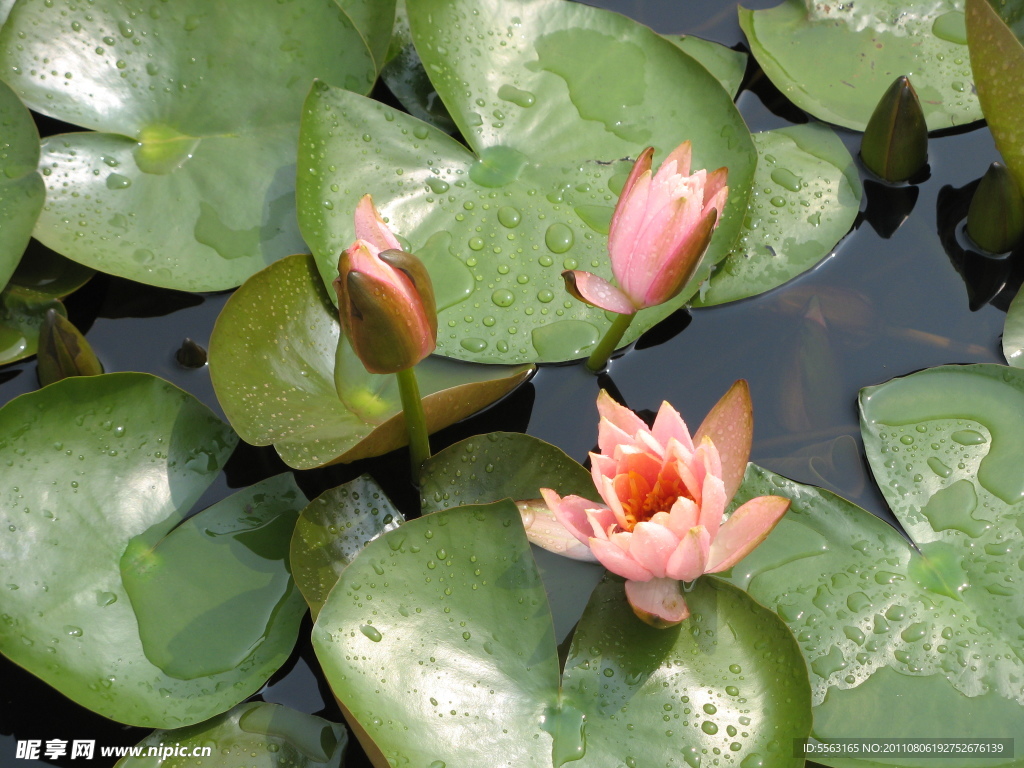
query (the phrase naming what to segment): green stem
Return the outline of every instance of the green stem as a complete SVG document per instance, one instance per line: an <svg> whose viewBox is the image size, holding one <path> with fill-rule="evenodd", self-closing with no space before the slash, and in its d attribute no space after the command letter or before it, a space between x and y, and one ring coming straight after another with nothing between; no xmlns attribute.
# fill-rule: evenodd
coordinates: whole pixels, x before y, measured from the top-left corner
<svg viewBox="0 0 1024 768"><path fill-rule="evenodd" d="M414 368L411 367L396 373L408 433L413 479L418 482L421 468L424 462L431 457L429 442L429 435Z"/></svg>
<svg viewBox="0 0 1024 768"><path fill-rule="evenodd" d="M618 315L587 361L587 368L594 373L598 373L604 370L612 354L635 316L635 314L622 314Z"/></svg>

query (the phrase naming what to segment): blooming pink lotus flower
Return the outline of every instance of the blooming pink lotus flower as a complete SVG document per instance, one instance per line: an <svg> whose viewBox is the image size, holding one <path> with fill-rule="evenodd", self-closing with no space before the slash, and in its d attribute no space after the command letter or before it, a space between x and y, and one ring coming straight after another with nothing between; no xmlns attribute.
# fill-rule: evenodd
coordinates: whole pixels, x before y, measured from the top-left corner
<svg viewBox="0 0 1024 768"><path fill-rule="evenodd" d="M370 196L366 195L360 200L355 213L356 242L341 255L338 266L339 276L333 283L338 296L340 321L355 351L369 372L376 373L393 373L410 368L435 350L437 329L436 308L431 281L423 264L414 256L401 250L400 244L378 213Z"/></svg>
<svg viewBox="0 0 1024 768"><path fill-rule="evenodd" d="M651 170L653 148L646 149L636 161L619 197L610 225L608 247L612 270L619 287L592 273L577 270L563 272L568 292L584 302L616 313L630 315L641 309L661 304L676 296L696 271L725 205L728 193L726 167L710 173L702 169L690 175L691 145L687 140L672 152L653 176Z"/></svg>
<svg viewBox="0 0 1024 768"><path fill-rule="evenodd" d="M628 408L619 405L603 390L598 397L600 453L591 453L593 479L606 507L578 496L561 497L551 489L540 489L545 502L573 536L589 546L595 557L610 571L626 578L626 595L637 616L655 626L672 626L690 615L678 585L703 575L730 569L765 538L788 508L791 500L774 496L757 497L743 504L723 523L723 512L742 481L752 441L752 407L746 381L739 381L724 395L692 438L682 418L667 402L663 403L651 429Z"/></svg>

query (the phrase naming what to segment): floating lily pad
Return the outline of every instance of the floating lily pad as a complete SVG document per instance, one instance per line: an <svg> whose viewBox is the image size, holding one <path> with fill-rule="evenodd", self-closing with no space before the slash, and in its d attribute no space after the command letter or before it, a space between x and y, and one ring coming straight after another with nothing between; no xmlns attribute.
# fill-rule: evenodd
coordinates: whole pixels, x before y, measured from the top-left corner
<svg viewBox="0 0 1024 768"><path fill-rule="evenodd" d="M774 8L755 11L741 8L738 15L755 59L779 90L798 106L821 120L863 131L881 96L898 76L909 75L920 98L929 130L960 126L983 117L974 88L965 24L963 0L940 0L908 4L899 0L858 0L854 2L823 2L819 0L786 0Z"/></svg>
<svg viewBox="0 0 1024 768"><path fill-rule="evenodd" d="M572 3L549 0L520 5L500 2L413 0L407 3L412 36L424 66L469 148L429 125L379 103L318 83L307 100L301 130L298 187L300 225L326 283L335 277L337 256L354 238L352 213L360 196L370 192L392 227L427 264L439 292L439 352L449 357L491 363L562 361L584 356L611 323L604 313L567 296L560 272L579 267L610 277L606 238L612 210L634 159L648 144L656 147L656 163L684 139L693 141L695 167L729 167L730 202L699 276L671 303L642 312L623 340L625 344L681 306L736 239L749 192L756 156L746 128L727 93L702 65L651 30L616 14Z"/></svg>
<svg viewBox="0 0 1024 768"><path fill-rule="evenodd" d="M405 517L391 502L381 487L367 474L323 493L302 510L292 536L289 558L293 576L315 619L340 574L371 540L383 533L395 529L405 521Z"/></svg>
<svg viewBox="0 0 1024 768"><path fill-rule="evenodd" d="M66 318L66 310L62 302L50 296L12 284L0 292L0 365L15 362L36 354L38 346L39 333L49 309L54 309Z"/></svg>
<svg viewBox="0 0 1024 768"><path fill-rule="evenodd" d="M546 598L514 505L506 501L487 506L467 506L424 516L374 540L345 571L323 607L313 633L313 644L332 688L392 764L457 765L466 768L559 765L576 759L581 767L615 765L632 756L637 765L684 764L683 755L701 755L703 750L742 754L776 752L772 765L799 766L803 760L791 758L792 740L806 735L809 722L808 688L793 639L779 620L739 591L706 579L687 595L696 615L682 626L662 631L646 627L629 611L620 581L611 579L598 589L578 630L561 693L554 635ZM379 600L384 583L394 599ZM699 703L700 715L689 713Z"/></svg>
<svg viewBox="0 0 1024 768"><path fill-rule="evenodd" d="M706 291L694 301L694 306L710 306L759 294L784 283L819 263L849 231L859 211L862 193L858 170L845 146L832 130L821 124L812 123L764 132L753 136L760 156L747 215L737 244L711 277Z"/></svg>
<svg viewBox="0 0 1024 768"><path fill-rule="evenodd" d="M347 343L338 347L342 335L337 312L326 293L311 257L299 255L281 260L251 278L228 301L217 322L210 342L210 367L213 384L226 415L244 440L255 445L273 445L287 465L301 469L381 455L408 443L395 376L368 374ZM530 374L532 367L490 367L469 365L430 356L416 367L429 429L432 433L480 410L511 391Z"/></svg>
<svg viewBox="0 0 1024 768"><path fill-rule="evenodd" d="M39 135L30 113L7 84L0 80L0 291L4 287L17 265L27 245L44 202L45 186L37 170L40 151ZM3 20L3 9L0 7L0 25Z"/></svg>
<svg viewBox="0 0 1024 768"><path fill-rule="evenodd" d="M289 656L304 605L288 574L285 556L290 525L305 501L288 475L263 481L182 522L229 456L237 439L230 429L190 395L149 374L123 373L67 379L9 402L0 412L0 465L5 466L0 505L4 518L0 540L0 569L7 589L0 632L3 653L79 704L120 722L152 727L186 726L222 712L254 692Z"/></svg>
<svg viewBox="0 0 1024 768"><path fill-rule="evenodd" d="M76 261L141 282L185 290L213 290L233 287L273 260L301 249L294 211L295 144L302 98L315 77L366 93L371 86L390 34L394 2L357 0L290 3L262 0L212 3L196 0L129 10L116 0L98 0L77 11L40 0L19 1L0 33L0 62L13 89L36 111L98 131L47 138L40 165L47 184L47 202L34 233L42 242Z"/></svg>
<svg viewBox="0 0 1024 768"><path fill-rule="evenodd" d="M768 492L788 497L794 502L774 532L732 571L731 580L784 618L797 638L809 668L815 708L813 735L819 738L1024 738L1024 691L1021 673L1024 654L1024 605L1019 558L1022 536L1021 500L1024 496L1022 425L1024 410L1024 372L990 364L926 370L861 392L862 424L867 455L879 486L914 544L877 518L829 492L794 483L751 465L735 504ZM1019 766L1019 757L959 758L958 766ZM889 757L884 766L920 766L921 759ZM836 761L815 757L828 765L883 765L882 761ZM892 717L894 702L899 702L899 717Z"/></svg>
<svg viewBox="0 0 1024 768"><path fill-rule="evenodd" d="M746 71L748 56L741 51L736 51L723 45L691 35L664 35L664 37L702 64L721 84L734 100L739 91Z"/></svg>
<svg viewBox="0 0 1024 768"><path fill-rule="evenodd" d="M966 5L968 40L972 64L975 70L978 98L996 145L1019 186L1024 188L1024 96L1018 88L1024 73L1024 28L1020 23L1019 3L994 4L984 0L967 0Z"/></svg>
<svg viewBox="0 0 1024 768"><path fill-rule="evenodd" d="M30 248L19 263L10 279L9 286L30 290L36 294L54 298L63 298L85 285L95 274L94 270L70 260L51 250L40 246Z"/></svg>
<svg viewBox="0 0 1024 768"><path fill-rule="evenodd" d="M249 768L279 768L284 765L294 768L340 768L343 754L348 740L347 731L343 726L275 704L260 702L248 702L206 722L180 729L156 731L137 744L144 754L151 748L172 750L178 748L180 756L150 757L125 757L118 761L115 768L188 768L199 765L209 768L236 768L241 762ZM210 748L209 754L201 755L204 748Z"/></svg>
<svg viewBox="0 0 1024 768"><path fill-rule="evenodd" d="M1017 294L1009 306L1002 339L1003 354L1010 365L1019 368L1024 368L1024 316L1024 289L1017 292Z"/></svg>

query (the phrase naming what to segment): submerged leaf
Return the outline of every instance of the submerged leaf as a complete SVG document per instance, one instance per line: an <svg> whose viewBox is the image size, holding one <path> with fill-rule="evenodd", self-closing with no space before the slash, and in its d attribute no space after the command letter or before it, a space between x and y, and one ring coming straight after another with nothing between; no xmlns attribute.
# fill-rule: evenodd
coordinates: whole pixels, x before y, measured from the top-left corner
<svg viewBox="0 0 1024 768"><path fill-rule="evenodd" d="M1019 368L1024 368L1024 287L1019 291L1008 308L1002 342L1003 354L1010 365Z"/></svg>
<svg viewBox="0 0 1024 768"><path fill-rule="evenodd" d="M103 368L88 342L78 329L63 315L54 308L49 308L46 313L39 335L39 347L37 353L38 374L40 385L45 386L68 377L95 375L103 373Z"/></svg>

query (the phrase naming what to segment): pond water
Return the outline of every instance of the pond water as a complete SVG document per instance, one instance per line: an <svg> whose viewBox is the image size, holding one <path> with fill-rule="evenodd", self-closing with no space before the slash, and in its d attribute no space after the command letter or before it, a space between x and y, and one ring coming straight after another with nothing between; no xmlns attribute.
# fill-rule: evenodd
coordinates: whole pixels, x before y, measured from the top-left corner
<svg viewBox="0 0 1024 768"><path fill-rule="evenodd" d="M693 427L736 378L749 380L757 419L752 460L801 482L823 485L893 522L863 460L856 403L858 389L924 368L948 363L1003 362L999 344L1007 303L1021 280L1021 268L982 260L953 263L942 242L955 243L957 221L965 209L958 191L977 179L997 156L988 130L979 127L932 137L929 146L930 176L908 193L869 183L855 228L817 269L768 294L725 306L677 314L642 338L636 349L614 361L608 374L595 379L580 365L548 366L502 403L434 437L435 450L471 434L496 430L524 431L555 444L581 462L596 442L595 398L601 386L612 389L635 411L654 411L668 399ZM117 278L98 277L67 301L71 318L83 330L108 371L141 370L161 375L200 398L222 416L206 371L178 367L173 355L186 336L207 347L212 325L228 294L198 296L136 285ZM0 660L4 684L0 755L14 755L13 739L94 739L104 745L133 745L147 732L113 723L74 705L6 660ZM602 5L646 22L660 32L688 32L735 47L744 44L733 3L716 0L680 3L676 0L606 0ZM262 698L341 721L309 645L307 622L294 656L262 692ZM369 471L401 507L415 508L404 452L347 466L299 473L298 482L309 497ZM562 587L551 594L559 637L569 632L601 570L538 553L541 569ZM753 132L805 120L751 63L737 104ZM287 470L272 451L241 446L199 508L261 478ZM0 403L36 388L34 360L0 369ZM837 129L852 154L858 153L860 134ZM353 744L347 766L369 765ZM763 0L746 5L770 8L776 0ZM58 759L45 765L76 765Z"/></svg>

